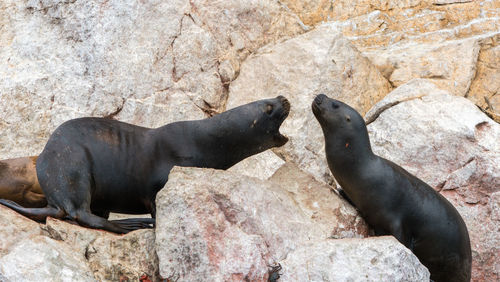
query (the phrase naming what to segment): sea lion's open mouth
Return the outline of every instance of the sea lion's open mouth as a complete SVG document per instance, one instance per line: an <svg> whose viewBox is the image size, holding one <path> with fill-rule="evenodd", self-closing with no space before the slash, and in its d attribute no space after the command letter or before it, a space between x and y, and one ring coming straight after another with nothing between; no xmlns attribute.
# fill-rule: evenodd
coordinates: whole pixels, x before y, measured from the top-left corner
<svg viewBox="0 0 500 282"><path fill-rule="evenodd" d="M281 96L276 97L280 100L283 110L283 112L282 112L280 117L282 120L283 121L288 115L290 111L291 106L289 101L283 96L279 95Z"/></svg>
<svg viewBox="0 0 500 282"><path fill-rule="evenodd" d="M280 121L280 127L283 122L288 116L290 111L291 106L289 101L283 96L279 95L281 96L276 97L280 100L282 106L282 110L279 117ZM279 127L277 133L274 137L275 140L278 144L278 146L282 146L288 142L289 138L279 132Z"/></svg>

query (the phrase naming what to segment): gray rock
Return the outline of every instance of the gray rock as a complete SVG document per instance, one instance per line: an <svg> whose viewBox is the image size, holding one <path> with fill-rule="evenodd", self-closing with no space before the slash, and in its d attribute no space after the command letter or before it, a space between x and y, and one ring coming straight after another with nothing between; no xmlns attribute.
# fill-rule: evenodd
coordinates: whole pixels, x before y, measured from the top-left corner
<svg viewBox="0 0 500 282"><path fill-rule="evenodd" d="M429 281L430 274L426 267L422 265L414 254L391 236L362 239L352 239L324 240L305 245L290 253L285 260L281 262L282 270L282 275L279 281Z"/></svg>
<svg viewBox="0 0 500 282"><path fill-rule="evenodd" d="M232 172L239 173L246 176L260 178L258 179L264 180L268 179L281 167L286 163L274 153L269 150L263 152L256 155L250 157L236 164L227 170Z"/></svg>
<svg viewBox="0 0 500 282"><path fill-rule="evenodd" d="M9 253L12 247L13 247L19 242L29 237L42 234L42 231L39 226L40 226L37 222L30 220L8 208L0 204L0 226L3 226L0 230L0 257Z"/></svg>
<svg viewBox="0 0 500 282"><path fill-rule="evenodd" d="M37 235L26 239L17 244L8 254L0 258L0 272L7 280L14 281L97 281L93 275L83 256L79 254L75 254L73 249L68 245L41 235Z"/></svg>
<svg viewBox="0 0 500 282"><path fill-rule="evenodd" d="M158 272L158 260L154 248L155 234L154 230L148 229L139 230L123 235L118 235L108 232L86 228L49 218L44 228L50 237L61 241L74 249L75 255L85 257L88 266L97 280L102 281L116 281L126 279L130 281L139 281L141 277L156 281L159 279Z"/></svg>
<svg viewBox="0 0 500 282"><path fill-rule="evenodd" d="M156 249L159 258L160 274L164 279L198 280L202 277L206 280L215 281L237 279L262 280L267 278L268 265L284 259L288 253L303 244L327 238L334 233L347 237L362 236L367 233L366 225L360 221L352 207L342 207L346 204L341 200L325 185L318 182L311 176L303 178L306 174L293 166L285 165L278 170L271 180L266 181L232 172L207 169L175 167L169 175L169 180L165 187L157 196L156 202L157 208ZM301 179L300 183L295 183L294 179Z"/></svg>
<svg viewBox="0 0 500 282"><path fill-rule="evenodd" d="M0 41L0 144L0 158L39 154L50 133L59 125L68 119L85 116L105 116L144 126L155 127L178 120L198 119L223 110L227 97L227 83L238 74L240 63L249 53L270 42L303 32L304 28L299 19L276 1L249 1L237 0L220 2L179 0L171 1L130 1L126 4L114 2L88 1L6 1L0 2L0 19L2 26Z"/></svg>

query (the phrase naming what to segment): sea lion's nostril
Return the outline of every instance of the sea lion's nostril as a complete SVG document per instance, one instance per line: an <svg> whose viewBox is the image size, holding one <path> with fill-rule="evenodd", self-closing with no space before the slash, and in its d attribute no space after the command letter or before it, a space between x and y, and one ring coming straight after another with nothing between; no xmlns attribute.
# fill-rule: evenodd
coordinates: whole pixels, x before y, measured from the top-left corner
<svg viewBox="0 0 500 282"><path fill-rule="evenodd" d="M326 97L327 99L327 96L323 94L319 94L319 96L318 94L314 100L314 104L315 102L318 106L319 105L323 102Z"/></svg>

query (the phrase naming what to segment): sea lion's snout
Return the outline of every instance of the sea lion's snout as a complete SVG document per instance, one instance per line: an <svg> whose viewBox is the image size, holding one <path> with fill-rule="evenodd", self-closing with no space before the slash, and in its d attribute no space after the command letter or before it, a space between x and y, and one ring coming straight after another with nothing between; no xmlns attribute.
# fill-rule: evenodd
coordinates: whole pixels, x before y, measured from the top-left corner
<svg viewBox="0 0 500 282"><path fill-rule="evenodd" d="M276 97L281 105L281 108L279 112L279 121L277 133L274 135L274 139L276 144L276 146L280 147L287 143L289 139L285 136L279 132L279 128L284 120L288 117L290 110L291 106L289 101L285 97L280 95Z"/></svg>
<svg viewBox="0 0 500 282"><path fill-rule="evenodd" d="M313 102L313 104L320 105L324 102L323 101L328 97L324 94L320 94L316 96Z"/></svg>
<svg viewBox="0 0 500 282"><path fill-rule="evenodd" d="M281 95L276 98L280 101L285 113L286 113L287 116L290 111L291 106L289 101L283 96Z"/></svg>
<svg viewBox="0 0 500 282"><path fill-rule="evenodd" d="M316 96L312 104L312 110L314 115L318 118L322 111L320 106L321 106L328 97L327 96L323 94L320 94Z"/></svg>

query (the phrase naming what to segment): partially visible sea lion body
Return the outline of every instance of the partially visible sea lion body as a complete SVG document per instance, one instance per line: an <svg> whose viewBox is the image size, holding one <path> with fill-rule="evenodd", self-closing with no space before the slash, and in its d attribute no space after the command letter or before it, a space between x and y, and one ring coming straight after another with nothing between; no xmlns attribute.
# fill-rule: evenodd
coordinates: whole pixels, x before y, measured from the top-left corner
<svg viewBox="0 0 500 282"><path fill-rule="evenodd" d="M50 137L43 151L38 158L36 168L39 181L48 203L47 207L35 209L26 209L5 200L0 200L1 203L35 220L44 221L47 216L58 218L69 218L84 226L120 233L125 233L136 229L149 227L151 219L130 219L110 221L106 219L110 212L133 214L151 213L154 223L155 211L155 198L158 191L164 187L173 166L184 166L226 169L248 157L271 148L284 145L289 139L279 133L279 129L289 112L290 104L283 96L272 99L261 100L235 108L203 120L175 122L155 129L141 127L114 120L101 118L81 118L68 121L59 126Z"/></svg>
<svg viewBox="0 0 500 282"><path fill-rule="evenodd" d="M394 163L374 154L371 149L368 133L363 118L351 107L339 101L331 99L322 94L317 96L312 104L312 110L322 128L325 138L326 155L329 167L347 197L358 209L363 217L374 230L377 235L392 235L413 252L430 271L431 279L435 281L471 281L471 250L468 232L463 219L451 203L425 183Z"/></svg>
<svg viewBox="0 0 500 282"><path fill-rule="evenodd" d="M0 160L0 198L11 200L24 207L43 207L47 205L47 201L39 184L36 173L36 164L37 156L33 156L29 157L25 157L2 160Z"/></svg>

